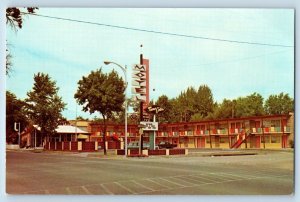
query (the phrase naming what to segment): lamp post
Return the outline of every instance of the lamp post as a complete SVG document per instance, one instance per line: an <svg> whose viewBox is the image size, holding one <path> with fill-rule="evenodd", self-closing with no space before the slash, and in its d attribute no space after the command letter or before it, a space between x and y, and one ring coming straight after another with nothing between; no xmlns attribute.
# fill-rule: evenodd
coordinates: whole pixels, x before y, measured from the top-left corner
<svg viewBox="0 0 300 202"><path fill-rule="evenodd" d="M125 156L127 156L127 99L126 92L128 84L127 79L127 67L125 64L125 68L120 65L117 63L109 61L104 61L105 66L106 65L113 64L119 67L120 67L124 74L125 78Z"/></svg>

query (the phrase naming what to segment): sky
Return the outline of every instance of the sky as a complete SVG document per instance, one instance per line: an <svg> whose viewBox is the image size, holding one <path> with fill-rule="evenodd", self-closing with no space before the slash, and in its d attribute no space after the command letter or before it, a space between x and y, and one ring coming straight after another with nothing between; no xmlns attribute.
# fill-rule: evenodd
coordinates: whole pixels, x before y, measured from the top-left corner
<svg viewBox="0 0 300 202"><path fill-rule="evenodd" d="M145 32L128 29L66 21L35 16L26 16L23 27L16 32L7 26L7 40L10 51L13 57L13 70L6 79L6 89L11 91L20 99L26 98L26 93L33 88L33 75L39 72L47 73L56 83L59 88L59 94L67 105L63 115L68 119L75 119L76 114L86 118L92 118L99 115L81 111L82 106L76 104L74 95L78 87L77 82L92 71L102 67L103 72L108 72L114 69L123 77L123 73L116 65L105 66L102 61L110 60L128 68L127 74L130 85L131 66L139 62L139 56L142 52L145 58L150 59L150 89L155 88L155 92L150 91L150 99L157 99L160 95L164 94L171 98L178 96L183 91L192 86L197 89L201 85L206 84L211 88L215 102L222 102L223 98L231 99L249 95L255 92L259 93L266 99L272 94L287 93L294 98L294 10L290 9L156 9L147 9L87 8L83 9L51 8L39 8L36 14L72 19L109 25L183 35L194 36L188 37ZM127 97L131 96L130 88L127 89ZM235 43L231 41L249 42L251 43Z"/></svg>

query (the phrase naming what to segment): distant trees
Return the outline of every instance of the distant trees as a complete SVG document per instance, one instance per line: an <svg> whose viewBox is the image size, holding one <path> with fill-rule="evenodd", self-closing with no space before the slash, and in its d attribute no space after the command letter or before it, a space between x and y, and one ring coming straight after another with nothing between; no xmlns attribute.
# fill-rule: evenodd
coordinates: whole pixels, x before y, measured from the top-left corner
<svg viewBox="0 0 300 202"><path fill-rule="evenodd" d="M91 113L98 112L102 115L103 130L103 142L105 142L107 124L107 120L112 117L114 112L119 112L124 110L123 105L125 98L125 84L121 77L114 71L108 74L104 74L101 69L91 72L88 76L83 76L81 80L78 81L78 87L77 91L74 96L78 103L83 106L83 111L87 111ZM104 154L106 154L106 148L104 145Z"/></svg>
<svg viewBox="0 0 300 202"><path fill-rule="evenodd" d="M285 114L289 112L294 110L294 100L287 94L281 93L277 95L270 95L268 99L266 101L264 107L265 112L268 114Z"/></svg>
<svg viewBox="0 0 300 202"><path fill-rule="evenodd" d="M260 94L256 92L244 97L239 97L233 100L225 99L220 103L214 102L212 91L207 85L200 85L197 92L194 87L188 87L187 90L181 92L178 97L170 99L165 95L160 96L155 104L157 104L166 110L158 115L160 122L185 122L212 119L234 118L241 117L278 114L284 114L294 110L294 100L288 96L288 94L281 93L278 95L271 95L264 103L264 98Z"/></svg>
<svg viewBox="0 0 300 202"><path fill-rule="evenodd" d="M56 86L56 82L51 80L48 74L40 73L34 74L34 84L32 90L27 93L28 98L25 99L27 104L26 109L27 107L27 113L32 122L38 125L41 129L42 140L44 140L45 135L49 135L55 133L55 130L63 118L61 113L65 108L65 104L62 100L62 98L58 96L58 92L59 88Z"/></svg>
<svg viewBox="0 0 300 202"><path fill-rule="evenodd" d="M263 102L263 98L260 94L256 93L254 93L250 95L245 97L240 97L236 100L235 111L234 113L235 117L239 117L256 116L263 115L264 113Z"/></svg>

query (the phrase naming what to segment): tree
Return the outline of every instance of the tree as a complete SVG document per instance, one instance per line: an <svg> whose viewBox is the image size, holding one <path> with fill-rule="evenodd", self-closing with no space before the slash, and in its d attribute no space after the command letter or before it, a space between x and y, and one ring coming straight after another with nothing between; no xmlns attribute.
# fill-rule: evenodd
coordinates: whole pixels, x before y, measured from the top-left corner
<svg viewBox="0 0 300 202"><path fill-rule="evenodd" d="M65 108L65 104L62 100L62 98L57 95L59 89L56 85L56 81L52 81L48 74L40 73L34 74L34 82L33 89L27 93L28 98L26 98L27 108L27 112L29 116L33 123L37 124L41 129L42 141L46 135L54 134L56 129L60 122L63 118L61 113Z"/></svg>
<svg viewBox="0 0 300 202"><path fill-rule="evenodd" d="M161 95L163 96L160 96L155 104L156 105L164 109L165 110L157 114L158 120L158 121L162 123L165 122L171 122L172 117L171 117L172 105L169 100L169 98L165 95Z"/></svg>
<svg viewBox="0 0 300 202"><path fill-rule="evenodd" d="M35 12L38 8L36 7L30 7L26 8L27 13L21 10L23 9L15 7L14 7L10 7L6 9L6 24L9 24L13 29L17 30L17 28L19 28L21 29L23 24L24 16L28 14L34 14Z"/></svg>
<svg viewBox="0 0 300 202"><path fill-rule="evenodd" d="M125 84L121 77L114 71L108 74L104 74L100 68L99 70L93 71L87 76L83 76L81 80L78 81L78 87L77 91L74 96L78 103L83 106L83 111L89 111L91 115L93 113L98 112L102 115L103 131L103 140L105 145L106 137L106 130L107 126L106 123L107 119L112 116L113 112L119 112L123 110L123 104L125 100ZM104 153L106 156L106 146L104 146Z"/></svg>
<svg viewBox="0 0 300 202"><path fill-rule="evenodd" d="M11 72L12 64L12 56L10 52L9 53L8 49L6 49L6 75L9 75L10 70Z"/></svg>
<svg viewBox="0 0 300 202"><path fill-rule="evenodd" d="M30 7L26 8L27 13L23 12L20 8L12 7L6 9L6 24L7 24L16 31L17 31L18 28L21 29L23 25L24 16L26 16L28 12L28 14L34 14L35 12L38 8L36 7ZM8 75L11 69L12 65L12 57L7 48L6 53L6 74Z"/></svg>
<svg viewBox="0 0 300 202"><path fill-rule="evenodd" d="M283 92L277 95L270 95L268 99L266 101L264 107L266 113L271 115L274 114L286 114L292 111L294 111L294 101L288 94L284 94Z"/></svg>
<svg viewBox="0 0 300 202"><path fill-rule="evenodd" d="M201 114L204 118L205 117L210 113L213 112L214 104L213 95L210 88L206 85L202 85L200 86L199 86L196 97L196 101L197 100L195 108L196 108L196 112Z"/></svg>
<svg viewBox="0 0 300 202"><path fill-rule="evenodd" d="M24 106L27 104L21 100L17 99L18 98L14 94L9 91L6 91L6 142L8 143L17 144L18 142L18 135L16 131L14 131L14 124L15 122L20 123L20 129L22 132L27 125L29 121L25 115L24 110Z"/></svg>
<svg viewBox="0 0 300 202"><path fill-rule="evenodd" d="M263 102L263 98L260 94L256 93L254 93L246 97L239 97L236 101L235 110L236 108L235 113L234 111L236 117L258 116L265 114L264 113Z"/></svg>
<svg viewBox="0 0 300 202"><path fill-rule="evenodd" d="M195 112L196 111L195 108L197 100L197 94L196 90L192 87L188 87L186 91L181 92L180 94L177 98L176 97L178 106L177 108L179 111L181 115L181 121L188 122L189 122L192 116Z"/></svg>
<svg viewBox="0 0 300 202"><path fill-rule="evenodd" d="M233 118L235 117L234 113L235 114L236 101L234 99L233 101L226 99L224 99L222 103L218 105L218 106L215 110L215 114L216 118L222 119L227 118Z"/></svg>

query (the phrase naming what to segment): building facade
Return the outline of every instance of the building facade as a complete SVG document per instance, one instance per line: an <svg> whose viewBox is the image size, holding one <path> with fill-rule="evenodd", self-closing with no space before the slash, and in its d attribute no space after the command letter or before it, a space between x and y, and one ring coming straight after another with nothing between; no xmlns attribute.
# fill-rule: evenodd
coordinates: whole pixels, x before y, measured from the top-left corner
<svg viewBox="0 0 300 202"><path fill-rule="evenodd" d="M156 133L156 144L163 142L170 142L176 144L178 148L258 148L275 149L291 147L291 142L294 141L294 113L283 115L277 115L261 116L216 120L212 120L192 122L168 123L159 124L158 130ZM118 142L123 146L124 138L124 125L118 124L108 124L106 134L109 144L116 144L112 142ZM102 142L102 125L99 123L90 123L88 129L91 134L90 141ZM128 125L128 142L140 140L138 125ZM145 131L143 141L148 142L150 133Z"/></svg>

